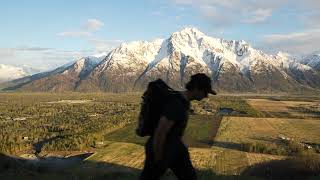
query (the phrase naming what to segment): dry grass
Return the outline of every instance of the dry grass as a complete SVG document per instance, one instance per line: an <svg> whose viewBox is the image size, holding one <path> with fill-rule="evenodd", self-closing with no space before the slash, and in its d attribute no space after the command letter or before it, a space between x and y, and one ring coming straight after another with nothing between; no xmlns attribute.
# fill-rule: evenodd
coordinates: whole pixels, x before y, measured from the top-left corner
<svg viewBox="0 0 320 180"><path fill-rule="evenodd" d="M313 100L307 101L288 101L284 100L278 101L279 100L259 99L247 99L247 101L251 106L260 111L270 116L271 117L284 117L305 118L319 118L320 120L320 101Z"/></svg>
<svg viewBox="0 0 320 180"><path fill-rule="evenodd" d="M270 155L255 153L246 153L248 161L248 165L250 166L261 163L262 162L266 162L274 160L278 160L285 159L285 157L284 156Z"/></svg>
<svg viewBox="0 0 320 180"><path fill-rule="evenodd" d="M257 109L261 111L276 112L280 112L287 111L290 109L288 109L286 104L280 101L274 101L266 99L247 99L247 102L252 106Z"/></svg>
<svg viewBox="0 0 320 180"><path fill-rule="evenodd" d="M258 163L267 162L273 160L284 159L280 156L264 155L252 153L248 153L236 150L226 148L214 147L212 148L189 148L190 156L193 164L196 169L202 171L208 170L215 174L220 175L240 175L242 171L250 166ZM143 146L129 143L109 142L110 144L96 153L90 157L86 159L86 162L90 162L112 164L120 166L138 169L142 169L144 160L144 150Z"/></svg>
<svg viewBox="0 0 320 180"><path fill-rule="evenodd" d="M87 161L96 161L109 163L133 168L137 168L142 169L145 156L144 158L144 150L143 146L129 143L108 142L110 143L110 144L87 159Z"/></svg>
<svg viewBox="0 0 320 180"><path fill-rule="evenodd" d="M320 135L319 131L320 127L320 121L309 119L298 119L276 118L262 118L240 117L225 117L222 121L218 134L215 140L221 142L227 142L238 143L258 141L271 141L279 137L279 135L283 135L287 137L293 138L300 141L304 141L316 143L320 143Z"/></svg>
<svg viewBox="0 0 320 180"><path fill-rule="evenodd" d="M91 100L59 100L61 101L57 101L47 102L50 104L54 103L58 103L73 104L78 104L89 103L93 101Z"/></svg>

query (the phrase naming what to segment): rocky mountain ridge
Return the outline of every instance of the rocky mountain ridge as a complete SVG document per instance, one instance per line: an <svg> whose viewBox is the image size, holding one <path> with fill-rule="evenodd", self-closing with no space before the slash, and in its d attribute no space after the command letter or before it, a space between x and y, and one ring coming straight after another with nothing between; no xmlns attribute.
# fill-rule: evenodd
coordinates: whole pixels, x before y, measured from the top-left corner
<svg viewBox="0 0 320 180"><path fill-rule="evenodd" d="M208 74L213 80L213 85L216 90L223 92L293 92L316 89L320 89L320 75L315 67L307 63L299 62L280 52L276 55L270 55L258 50L254 49L250 44L243 40L237 41L234 40L230 41L222 39L210 37L195 28L185 28L180 31L173 33L168 39L157 39L151 42L143 41L136 41L129 43L124 43L110 52L101 62L92 64L84 58L77 61L66 69L61 67L38 78L29 81L21 85L8 87L12 90L43 91L100 91L115 92L136 91L143 90L150 81L161 78L174 88L183 89L184 85L189 79L190 75L200 72Z"/></svg>

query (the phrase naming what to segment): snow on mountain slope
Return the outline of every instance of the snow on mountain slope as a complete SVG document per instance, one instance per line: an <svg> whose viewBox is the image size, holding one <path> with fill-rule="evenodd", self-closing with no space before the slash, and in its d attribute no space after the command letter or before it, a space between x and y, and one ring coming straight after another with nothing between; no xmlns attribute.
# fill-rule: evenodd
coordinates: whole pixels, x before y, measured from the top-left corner
<svg viewBox="0 0 320 180"><path fill-rule="evenodd" d="M261 82L270 79L276 80L275 84L269 83L269 86L280 86L285 83L285 88L280 87L281 90L286 88L293 89L298 83L292 75L293 71L302 74L308 71L309 75L300 79L300 82L307 81L308 77L313 74L312 69L308 66L296 62L284 53L279 53L275 56L267 54L259 50L254 49L250 44L243 40L238 41L232 40L230 41L222 39L210 37L195 28L185 28L180 31L175 32L167 39L159 39L151 42L143 41L136 41L122 44L117 48L110 52L107 56L90 74L86 80L80 86L87 86L89 83L91 88L99 89L105 91L124 91L136 86L143 88L148 82L157 78L162 78L175 88L181 88L191 75L198 72L202 72L208 74L214 79L217 86L225 86L222 88L228 90L229 87L234 90L241 89L245 90L251 88L253 91L260 88L265 89L274 87L259 87L267 83ZM313 77L310 79L318 79ZM259 80L260 85L257 84Z"/></svg>
<svg viewBox="0 0 320 180"><path fill-rule="evenodd" d="M13 90L17 88L20 88L24 90L31 91L73 91L80 81L88 75L97 65L97 64L101 62L102 57L97 57L92 56L88 57L84 57L61 66L53 70L40 73L29 76L13 81L8 85L11 85L5 89L8 90Z"/></svg>
<svg viewBox="0 0 320 180"><path fill-rule="evenodd" d="M95 68L97 64L99 64L101 60L100 58L92 57L88 56L90 57L85 57L80 59L76 61L72 64L71 65L66 67L66 68L63 72L63 74L75 73L79 76L87 75L89 73Z"/></svg>
<svg viewBox="0 0 320 180"><path fill-rule="evenodd" d="M158 52L163 41L163 39L158 39L156 40L151 42L143 41L136 41L129 43L123 43L117 48L110 52L104 60L104 62L101 68L102 71L111 66L117 66L135 68L134 66L139 66L142 64L146 64L152 61L158 53Z"/></svg>
<svg viewBox="0 0 320 180"><path fill-rule="evenodd" d="M149 82L154 79L161 78L174 88L181 89L188 80L191 75L199 72L207 74L212 77L214 87L219 90L236 92L239 91L264 92L272 90L277 91L296 91L302 88L320 88L320 76L309 64L302 64L293 59L287 54L280 52L276 55L270 55L254 48L247 42L243 40L237 41L211 37L206 35L195 28L185 28L180 31L174 33L166 39L157 39L153 41L136 41L128 43L123 43L109 53L100 62L101 58L94 63L94 57L83 58L67 66L60 67L51 75L49 73L39 79L44 82L36 84L39 86L46 86L42 83L49 83L53 81L60 87L52 87L51 90L58 89L64 89L63 85L60 81L66 82L66 79L75 83L68 87L67 90L90 91L105 91L122 92L130 90L143 90Z"/></svg>
<svg viewBox="0 0 320 180"><path fill-rule="evenodd" d="M153 67L162 60L169 57L173 51L176 51L193 58L200 64L209 66L212 71L217 71L218 66L211 65L216 61L210 61L210 58L208 56L211 52L211 58L220 59L220 63L226 62L230 65L237 67L242 72L244 72L251 69L254 64L258 61L262 61L269 64L279 68L283 68L284 63L288 68L289 60L284 58L276 58L263 53L263 52L254 49L245 41L229 41L221 39L214 38L207 36L198 30L194 28L186 28L181 31L173 33L169 39L165 41L161 48L159 53L153 61L149 65L149 69Z"/></svg>
<svg viewBox="0 0 320 180"><path fill-rule="evenodd" d="M303 58L302 57L301 63L309 66L319 71L320 71L320 53L315 53L310 55L309 55Z"/></svg>
<svg viewBox="0 0 320 180"><path fill-rule="evenodd" d="M157 56L148 65L144 72L139 76L138 80L142 79L142 81L153 79L152 76L160 77L168 81L175 82L180 79L180 88L187 80L189 75L199 72L209 73L216 82L225 82L219 85L226 84L225 89L234 85L233 89L245 89L249 87L254 90L260 88L255 81L262 81L265 79L272 79L282 83L272 85L279 86L286 83L285 88L294 88L299 83L312 82L319 79L313 71L311 67L298 63L284 53L280 53L275 56L267 54L250 46L247 42L242 40L238 41L233 40L231 41L210 37L201 32L195 28L186 28L178 32L173 33L168 39L164 40ZM293 72L303 74L304 78L300 78L298 83L292 75ZM186 69L186 67L192 67L192 69ZM172 83L173 86L177 83ZM187 71L191 73L184 73ZM175 76L181 76L178 78ZM285 89L281 87L279 89Z"/></svg>

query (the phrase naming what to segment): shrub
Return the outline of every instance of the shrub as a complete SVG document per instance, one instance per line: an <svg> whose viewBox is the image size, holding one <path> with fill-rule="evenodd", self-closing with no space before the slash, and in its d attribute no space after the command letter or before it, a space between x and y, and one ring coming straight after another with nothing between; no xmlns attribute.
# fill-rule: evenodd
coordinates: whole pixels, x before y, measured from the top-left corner
<svg viewBox="0 0 320 180"><path fill-rule="evenodd" d="M303 145L295 141L288 141L287 145L288 147L288 153L291 155L300 155L304 154L305 150L306 151Z"/></svg>
<svg viewBox="0 0 320 180"><path fill-rule="evenodd" d="M282 149L278 149L278 147L274 144L267 144L256 142L252 142L248 143L244 143L241 145L241 149L244 151L248 152L261 153L271 154L278 155L283 155L283 153L284 153Z"/></svg>
<svg viewBox="0 0 320 180"><path fill-rule="evenodd" d="M264 143L256 142L245 143L241 144L241 150L248 152L261 153L276 155L282 155L286 156L288 155L292 156L303 155L314 154L315 152L314 150L310 149L306 149L303 144L300 143L295 141L288 141L284 145L279 145L275 143L269 144Z"/></svg>

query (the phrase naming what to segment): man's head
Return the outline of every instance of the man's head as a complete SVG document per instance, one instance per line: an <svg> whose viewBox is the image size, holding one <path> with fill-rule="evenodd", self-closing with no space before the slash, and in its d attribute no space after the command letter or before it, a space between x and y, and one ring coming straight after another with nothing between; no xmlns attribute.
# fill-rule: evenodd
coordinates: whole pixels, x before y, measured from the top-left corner
<svg viewBox="0 0 320 180"><path fill-rule="evenodd" d="M204 98L208 97L208 93L215 95L216 95L216 92L212 90L211 84L211 80L206 74L202 73L198 73L194 75L192 75L190 80L186 85L186 89L191 93L193 97L192 99L198 100L199 101L203 99Z"/></svg>

